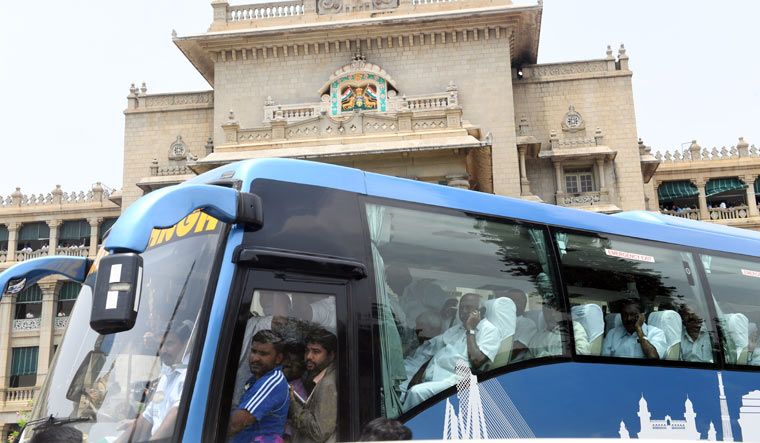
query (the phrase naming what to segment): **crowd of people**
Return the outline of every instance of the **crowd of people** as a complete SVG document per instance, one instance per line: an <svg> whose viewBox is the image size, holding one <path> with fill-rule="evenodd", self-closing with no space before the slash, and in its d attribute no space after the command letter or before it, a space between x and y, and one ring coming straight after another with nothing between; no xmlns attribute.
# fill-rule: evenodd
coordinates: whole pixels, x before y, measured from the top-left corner
<svg viewBox="0 0 760 443"><path fill-rule="evenodd" d="M670 212L681 213L688 210L697 210L698 208L697 204L684 204L680 205L671 202L671 203L660 204L660 211L665 212ZM707 209L730 209L747 206L743 201L728 201L722 200L717 202L709 201L707 203Z"/></svg>

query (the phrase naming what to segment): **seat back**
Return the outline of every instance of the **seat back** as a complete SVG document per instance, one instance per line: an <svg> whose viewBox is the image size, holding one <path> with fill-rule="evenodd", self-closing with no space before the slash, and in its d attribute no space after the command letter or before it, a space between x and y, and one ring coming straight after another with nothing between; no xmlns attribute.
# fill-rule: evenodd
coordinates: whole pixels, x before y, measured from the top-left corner
<svg viewBox="0 0 760 443"><path fill-rule="evenodd" d="M600 306L596 304L583 304L585 305L573 306L571 309L572 320L582 325L586 332L588 338L591 355L600 355L601 351L601 343L605 327L603 313ZM595 347L598 347L598 351L595 354Z"/></svg>
<svg viewBox="0 0 760 443"><path fill-rule="evenodd" d="M605 323L605 335L612 329L618 326L622 325L622 321L620 313L609 313L604 317Z"/></svg>
<svg viewBox="0 0 760 443"><path fill-rule="evenodd" d="M670 310L663 310L650 313L647 322L650 326L653 326L663 331L666 339L667 350L664 358L668 360L680 360L680 346L683 324L680 316L676 311Z"/></svg>
<svg viewBox="0 0 760 443"><path fill-rule="evenodd" d="M516 326L516 307L513 301L507 296L485 301L486 313L486 318L499 330L501 341L500 347L492 363L489 368L499 367L507 364L512 351L512 343Z"/></svg>
<svg viewBox="0 0 760 443"><path fill-rule="evenodd" d="M489 365L489 369L494 368L500 367L506 365L509 361L511 353L512 348L513 336L510 336L502 340L499 350L496 355L491 365Z"/></svg>
<svg viewBox="0 0 760 443"><path fill-rule="evenodd" d="M536 309L538 310L526 311L523 313L523 317L527 318L533 321L539 331L546 329L546 325L543 319L543 309Z"/></svg>
<svg viewBox="0 0 760 443"><path fill-rule="evenodd" d="M749 320L744 314L739 313L724 314L725 327L729 340L727 340L732 346L731 352L736 354L736 364L747 364L748 360L749 330Z"/></svg>

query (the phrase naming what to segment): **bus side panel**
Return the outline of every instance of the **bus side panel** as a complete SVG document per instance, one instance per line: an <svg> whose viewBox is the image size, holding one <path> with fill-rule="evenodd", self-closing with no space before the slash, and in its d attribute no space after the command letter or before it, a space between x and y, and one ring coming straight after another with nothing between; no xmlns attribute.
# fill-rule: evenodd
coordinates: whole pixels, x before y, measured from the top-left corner
<svg viewBox="0 0 760 443"><path fill-rule="evenodd" d="M467 390L467 381L461 378L456 393L433 404L405 424L413 431L413 439L484 438L534 437L543 438L619 438L627 433L632 438L684 438L705 440L712 437L722 440L729 435L724 435L721 413L720 373L734 441L760 441L760 373L754 373L625 365L577 363L558 363L507 373L480 383L477 390ZM712 436L711 423L716 434Z"/></svg>

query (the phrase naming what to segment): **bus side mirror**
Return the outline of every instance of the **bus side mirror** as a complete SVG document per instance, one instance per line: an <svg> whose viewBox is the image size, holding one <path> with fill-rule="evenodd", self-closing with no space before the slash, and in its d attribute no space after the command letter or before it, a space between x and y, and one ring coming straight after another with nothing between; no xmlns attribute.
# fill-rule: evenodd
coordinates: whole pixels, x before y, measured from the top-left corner
<svg viewBox="0 0 760 443"><path fill-rule="evenodd" d="M90 322L92 329L101 334L107 334L130 330L135 324L139 307L143 268L143 260L140 255L132 253L119 253L106 256L101 259L95 284Z"/></svg>

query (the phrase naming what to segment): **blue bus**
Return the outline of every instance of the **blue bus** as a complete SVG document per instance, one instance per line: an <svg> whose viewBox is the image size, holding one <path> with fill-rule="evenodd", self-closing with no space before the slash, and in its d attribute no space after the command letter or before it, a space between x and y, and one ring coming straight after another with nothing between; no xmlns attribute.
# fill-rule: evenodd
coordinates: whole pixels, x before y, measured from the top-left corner
<svg viewBox="0 0 760 443"><path fill-rule="evenodd" d="M59 274L83 284L68 325L20 441L53 429L76 428L91 442L134 441L226 441L235 431L230 424L251 389L251 350L259 331L275 331L283 340L282 373L292 388L289 419L281 437L286 441L354 441L366 423L378 417L397 418L412 431L414 439L453 439L521 437L685 438L760 441L760 349L756 349L760 319L760 237L759 233L639 211L604 215L385 176L337 166L296 160L268 159L228 164L176 186L151 192L126 209L110 231L97 258L46 257L17 264L0 275L0 287L6 297L48 275Z"/></svg>

